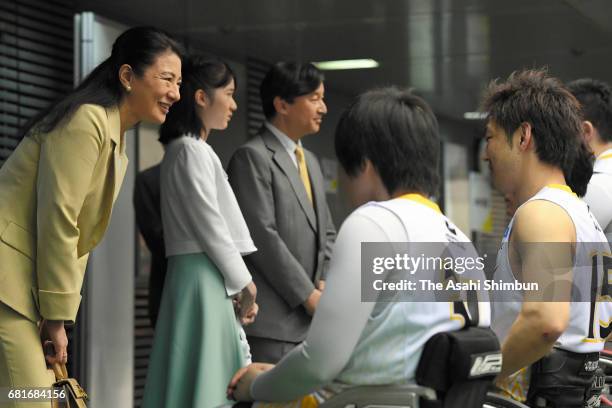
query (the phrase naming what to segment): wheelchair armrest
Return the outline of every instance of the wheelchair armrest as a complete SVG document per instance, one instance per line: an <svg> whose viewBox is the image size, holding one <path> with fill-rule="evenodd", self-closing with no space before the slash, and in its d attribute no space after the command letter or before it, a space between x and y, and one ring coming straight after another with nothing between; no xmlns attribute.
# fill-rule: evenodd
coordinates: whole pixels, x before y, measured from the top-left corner
<svg viewBox="0 0 612 408"><path fill-rule="evenodd" d="M482 408L529 408L528 406L513 399L490 391L486 395L485 402Z"/></svg>
<svg viewBox="0 0 612 408"><path fill-rule="evenodd" d="M430 388L417 385L408 385L374 386L362 386L349 388L336 395L321 405L320 408L375 408L379 407L392 408L419 408L419 399L432 400L437 400L436 392Z"/></svg>

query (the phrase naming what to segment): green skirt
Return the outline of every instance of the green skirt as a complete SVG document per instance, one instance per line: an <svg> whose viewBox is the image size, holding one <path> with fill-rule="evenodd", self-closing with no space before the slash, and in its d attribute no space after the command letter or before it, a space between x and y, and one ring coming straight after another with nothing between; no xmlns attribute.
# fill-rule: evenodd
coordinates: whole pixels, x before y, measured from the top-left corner
<svg viewBox="0 0 612 408"><path fill-rule="evenodd" d="M243 353L239 340L239 330L231 300L227 295L222 275L206 254L197 253L169 257L168 267L156 329L153 348L149 364L142 408L211 408L230 402L226 398L226 388L232 376L243 364Z"/></svg>

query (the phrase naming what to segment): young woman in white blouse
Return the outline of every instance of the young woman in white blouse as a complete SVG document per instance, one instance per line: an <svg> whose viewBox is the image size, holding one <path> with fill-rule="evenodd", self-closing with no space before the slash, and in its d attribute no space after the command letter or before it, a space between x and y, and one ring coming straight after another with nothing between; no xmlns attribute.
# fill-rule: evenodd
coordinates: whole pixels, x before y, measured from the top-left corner
<svg viewBox="0 0 612 408"><path fill-rule="evenodd" d="M235 309L242 324L252 323L257 312L256 288L241 257L256 250L218 156L206 141L212 129L226 129L237 106L233 98L236 78L228 65L215 57L192 56L184 64L181 100L173 107L160 131L160 141L167 147L161 166L161 210L168 265L142 408L161 407L214 407L226 402L225 388L233 373L244 364L248 346L241 342L241 328L235 317Z"/></svg>

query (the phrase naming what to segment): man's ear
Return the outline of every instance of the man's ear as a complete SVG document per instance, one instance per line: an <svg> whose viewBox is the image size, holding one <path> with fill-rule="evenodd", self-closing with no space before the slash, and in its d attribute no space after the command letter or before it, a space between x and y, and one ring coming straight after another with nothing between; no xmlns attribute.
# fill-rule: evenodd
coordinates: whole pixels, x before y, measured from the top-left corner
<svg viewBox="0 0 612 408"><path fill-rule="evenodd" d="M593 125L590 121L583 121L582 124L583 135L584 139L589 145L593 142L596 141L597 131Z"/></svg>
<svg viewBox="0 0 612 408"><path fill-rule="evenodd" d="M275 109L278 114L286 114L288 109L288 105L287 101L286 101L279 96L275 96L273 100L273 104Z"/></svg>
<svg viewBox="0 0 612 408"><path fill-rule="evenodd" d="M533 134L533 128L530 123L526 122L522 122L520 126L519 131L519 149L523 150L527 150L532 144Z"/></svg>
<svg viewBox="0 0 612 408"><path fill-rule="evenodd" d="M134 75L133 71L130 65L124 64L120 66L118 74L120 82L122 87L126 92L130 92L132 88L131 87L131 83L133 79Z"/></svg>

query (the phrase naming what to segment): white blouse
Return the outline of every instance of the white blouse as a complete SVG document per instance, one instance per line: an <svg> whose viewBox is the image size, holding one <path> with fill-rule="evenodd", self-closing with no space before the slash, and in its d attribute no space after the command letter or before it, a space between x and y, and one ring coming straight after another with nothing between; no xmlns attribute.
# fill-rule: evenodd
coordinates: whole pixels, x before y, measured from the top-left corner
<svg viewBox="0 0 612 408"><path fill-rule="evenodd" d="M231 296L241 291L252 279L242 257L257 250L252 240L232 189L218 157L210 145L198 138L186 134L168 144L161 165L161 209L166 251L167 256L204 252L208 255L221 272L224 278L227 295Z"/></svg>

